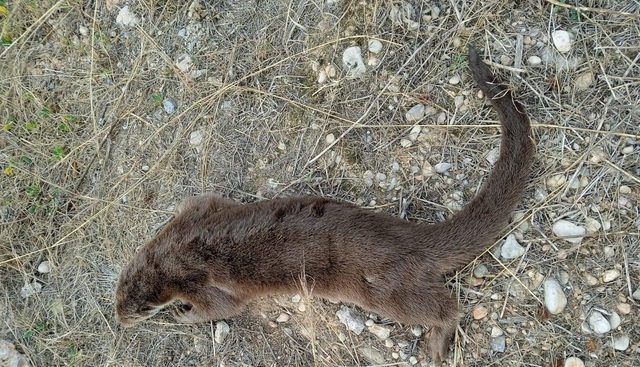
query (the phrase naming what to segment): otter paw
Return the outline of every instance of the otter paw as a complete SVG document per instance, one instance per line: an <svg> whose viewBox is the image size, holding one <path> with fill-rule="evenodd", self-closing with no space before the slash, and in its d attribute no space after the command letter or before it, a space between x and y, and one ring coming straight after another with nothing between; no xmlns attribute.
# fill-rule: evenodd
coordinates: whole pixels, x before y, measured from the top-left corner
<svg viewBox="0 0 640 367"><path fill-rule="evenodd" d="M177 322L184 323L191 323L195 322L194 319L193 307L189 304L179 304L174 307L172 311L172 315L173 315Z"/></svg>
<svg viewBox="0 0 640 367"><path fill-rule="evenodd" d="M446 360L449 352L450 339L451 340L454 332L437 327L433 327L430 334L428 338L428 346L429 355L436 365L440 365L442 361Z"/></svg>

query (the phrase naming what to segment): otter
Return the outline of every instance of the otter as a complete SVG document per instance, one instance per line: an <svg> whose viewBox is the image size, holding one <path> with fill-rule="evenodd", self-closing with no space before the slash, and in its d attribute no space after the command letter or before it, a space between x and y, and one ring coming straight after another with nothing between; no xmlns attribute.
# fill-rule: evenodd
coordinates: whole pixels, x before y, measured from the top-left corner
<svg viewBox="0 0 640 367"><path fill-rule="evenodd" d="M426 339L429 356L437 363L445 359L458 322L458 306L443 283L445 275L469 263L492 243L508 223L511 214L524 192L535 148L532 138L529 120L521 104L514 100L512 92L497 80L475 50L469 46L469 65L474 78L497 112L502 128L500 155L479 193L465 206L448 220L434 224L418 224L335 200L315 196L280 198L243 205L213 194L200 195L186 199L178 207L174 218L150 241L137 251L120 275L116 291L116 313L121 325L128 326L152 316L164 307L178 301L172 312L178 322L191 323L230 318L240 313L248 301L265 294L297 292L303 279L313 295L352 303L404 324L431 327Z"/></svg>

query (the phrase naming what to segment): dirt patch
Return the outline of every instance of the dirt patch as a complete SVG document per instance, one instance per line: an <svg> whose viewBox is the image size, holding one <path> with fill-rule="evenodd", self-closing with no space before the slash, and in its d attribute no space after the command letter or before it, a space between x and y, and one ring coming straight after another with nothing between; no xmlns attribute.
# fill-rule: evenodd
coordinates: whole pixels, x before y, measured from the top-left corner
<svg viewBox="0 0 640 367"><path fill-rule="evenodd" d="M117 274L135 251L166 221L181 198L211 190L245 203L281 195L315 194L342 199L416 221L439 222L473 197L491 168L489 152L500 144L496 116L484 106L466 66L466 45L473 43L504 79L508 81L532 117L537 146L536 162L527 193L506 233L512 233L526 252L511 261L500 256L501 243L451 278L449 283L464 313L449 361L452 365L511 365L562 366L567 357L578 357L588 366L630 366L640 364L638 300L631 295L640 287L640 93L638 57L640 7L627 1L591 1L588 9L554 1L528 2L486 1L447 2L247 1L234 2L118 1L83 3L76 1L0 1L2 44L0 48L0 133L1 197L0 286L2 291L0 339L8 340L36 366L258 365L363 365L376 363L377 350L385 363L429 363L416 331L356 309L362 317L391 330L385 341L366 330L358 336L339 322L335 314L341 305L318 299L304 299L296 304L286 295L263 298L229 323L232 331L223 344L213 343L215 323L189 326L174 323L167 313L131 329L123 329L114 321L113 294ZM556 278L568 298L567 308L555 316L544 312L543 280ZM583 241L571 243L554 234L552 226L561 218L586 229ZM354 79L343 64L343 50L358 45L366 71ZM596 311L618 326L599 335L582 324ZM569 32L569 52L559 53L553 45L553 31ZM419 103L425 106L425 116L408 122L405 113ZM481 279L471 276L480 263L487 267ZM368 51L371 39L381 42L380 52ZM435 173L437 163L451 164L445 173ZM36 270L43 260L50 263L49 273ZM479 306L487 309L484 318L472 317ZM275 322L282 313L288 321Z"/></svg>

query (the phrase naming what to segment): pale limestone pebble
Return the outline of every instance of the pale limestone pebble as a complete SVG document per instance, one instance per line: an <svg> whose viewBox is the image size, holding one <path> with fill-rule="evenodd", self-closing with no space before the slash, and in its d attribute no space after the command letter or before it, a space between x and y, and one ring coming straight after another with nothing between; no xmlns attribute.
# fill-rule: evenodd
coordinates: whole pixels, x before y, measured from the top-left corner
<svg viewBox="0 0 640 367"><path fill-rule="evenodd" d="M382 353L379 351L371 347L367 346L366 346L359 349L363 357L370 363L377 365L381 365L385 363L385 359Z"/></svg>
<svg viewBox="0 0 640 367"><path fill-rule="evenodd" d="M51 270L51 265L50 261L44 261L39 264L37 269L39 273L45 274L50 272Z"/></svg>
<svg viewBox="0 0 640 367"><path fill-rule="evenodd" d="M630 194L631 192L631 188L629 186L623 185L621 186L620 186L618 190L620 194Z"/></svg>
<svg viewBox="0 0 640 367"><path fill-rule="evenodd" d="M192 147L196 149L197 152L200 152L202 148L202 145L204 138L200 130L194 130L194 131L190 133L189 139L189 143Z"/></svg>
<svg viewBox="0 0 640 367"><path fill-rule="evenodd" d="M532 56L531 56L527 59L527 63L531 66L537 66L541 65L542 61L543 60L539 57L534 55Z"/></svg>
<svg viewBox="0 0 640 367"><path fill-rule="evenodd" d="M216 328L214 334L214 340L216 344L222 344L230 333L230 328L228 324L224 321L219 321L217 322L216 323Z"/></svg>
<svg viewBox="0 0 640 367"><path fill-rule="evenodd" d="M325 140L327 144L331 144L335 142L336 139L334 134L332 133L328 133L330 134L326 135Z"/></svg>
<svg viewBox="0 0 640 367"><path fill-rule="evenodd" d="M390 334L390 330L387 328L383 326L375 324L374 324L368 327L369 331L381 340L385 340L389 338Z"/></svg>
<svg viewBox="0 0 640 367"><path fill-rule="evenodd" d="M369 51L375 54L377 54L382 51L382 44L379 40L375 39L372 39L368 41L368 47Z"/></svg>
<svg viewBox="0 0 640 367"><path fill-rule="evenodd" d="M394 344L393 340L389 339L387 339L383 342L385 342L385 347L388 348L393 348L395 344Z"/></svg>
<svg viewBox="0 0 640 367"><path fill-rule="evenodd" d="M603 334L608 333L611 329L611 325L607 319L598 311L593 311L587 319L588 324L591 330L595 333L599 334Z"/></svg>
<svg viewBox="0 0 640 367"><path fill-rule="evenodd" d="M636 290L632 295L632 297L636 300L640 300L640 287L637 289Z"/></svg>
<svg viewBox="0 0 640 367"><path fill-rule="evenodd" d="M446 121L447 117L447 116L445 112L441 112L436 119L436 121L438 124L442 124Z"/></svg>
<svg viewBox="0 0 640 367"><path fill-rule="evenodd" d="M116 23L125 26L134 26L138 24L139 24L140 20L129 8L128 6L124 6L119 12L116 18Z"/></svg>
<svg viewBox="0 0 640 367"><path fill-rule="evenodd" d="M497 161L499 157L500 151L499 147L495 147L487 152L484 156L485 159L492 165L494 165Z"/></svg>
<svg viewBox="0 0 640 367"><path fill-rule="evenodd" d="M562 30L557 30L552 33L552 40L554 45L558 51L562 53L566 53L570 51L572 46L571 37L570 33L566 31Z"/></svg>
<svg viewBox="0 0 640 367"><path fill-rule="evenodd" d="M141 168L143 172L148 172L150 169L151 168L147 165L142 165Z"/></svg>
<svg viewBox="0 0 640 367"><path fill-rule="evenodd" d="M300 294L295 294L291 297L291 301L294 303L298 303L300 302L302 298Z"/></svg>
<svg viewBox="0 0 640 367"><path fill-rule="evenodd" d="M25 284L21 289L21 295L24 299L25 298L32 296L41 292L42 290L42 284L36 281L33 281L33 282Z"/></svg>
<svg viewBox="0 0 640 367"><path fill-rule="evenodd" d="M598 232L602 227L601 223L598 220L588 217L585 220L585 229L587 234L593 234Z"/></svg>
<svg viewBox="0 0 640 367"><path fill-rule="evenodd" d="M555 235L562 238L571 243L577 244L581 243L586 233L585 227L580 226L566 220L561 219L554 223L552 227L552 230Z"/></svg>
<svg viewBox="0 0 640 367"><path fill-rule="evenodd" d="M321 70L318 75L318 79L317 80L318 84L324 84L327 82L328 78L328 77L327 73L323 70Z"/></svg>
<svg viewBox="0 0 640 367"><path fill-rule="evenodd" d="M419 325L412 325L410 329L411 333L416 337L420 337L422 335L423 331L422 327Z"/></svg>
<svg viewBox="0 0 640 367"><path fill-rule="evenodd" d="M348 307L343 305L336 313L337 316L341 323L342 323L350 330L359 335L361 334L365 327L364 323L361 316L354 310Z"/></svg>
<svg viewBox="0 0 640 367"><path fill-rule="evenodd" d="M564 363L564 367L585 367L585 365L583 361L579 358L575 357L570 357L566 359Z"/></svg>
<svg viewBox="0 0 640 367"><path fill-rule="evenodd" d="M480 264L474 268L473 273L474 277L479 278L484 278L489 272L487 266L483 264Z"/></svg>
<svg viewBox="0 0 640 367"><path fill-rule="evenodd" d="M513 65L514 61L511 57L505 54L504 54L500 56L500 62L502 65L509 66Z"/></svg>
<svg viewBox="0 0 640 367"><path fill-rule="evenodd" d="M484 306L477 306L473 309L472 313L473 317L475 320L479 320L485 318L488 314L488 309Z"/></svg>
<svg viewBox="0 0 640 367"><path fill-rule="evenodd" d="M280 323L284 323L288 321L289 321L290 317L289 315L285 313L281 313L276 319L276 322Z"/></svg>
<svg viewBox="0 0 640 367"><path fill-rule="evenodd" d="M628 349L630 344L630 339L628 335L623 334L613 338L613 345L614 349L621 351L624 351Z"/></svg>
<svg viewBox="0 0 640 367"><path fill-rule="evenodd" d="M611 282L617 279L621 274L619 270L615 269L611 269L604 271L602 275L602 281L605 283Z"/></svg>
<svg viewBox="0 0 640 367"><path fill-rule="evenodd" d="M411 356L410 358L409 356L409 363L412 365L416 365L418 362L417 358L415 356Z"/></svg>
<svg viewBox="0 0 640 367"><path fill-rule="evenodd" d="M607 155L602 147L597 146L589 153L591 153L590 155L589 162L593 164L598 164L602 162L602 160L606 159Z"/></svg>
<svg viewBox="0 0 640 367"><path fill-rule="evenodd" d="M634 149L634 147L632 146L628 146L624 148L621 151L622 154L627 155L633 153Z"/></svg>
<svg viewBox="0 0 640 367"><path fill-rule="evenodd" d="M79 29L79 33L83 36L87 36L89 33L89 28L88 28L85 26L80 26Z"/></svg>
<svg viewBox="0 0 640 367"><path fill-rule="evenodd" d="M411 129L411 130L409 134L409 138L412 142L416 141L421 131L421 126L417 125Z"/></svg>
<svg viewBox="0 0 640 367"><path fill-rule="evenodd" d="M365 322L365 326L370 327L374 325L375 323L376 322L372 319L367 319Z"/></svg>
<svg viewBox="0 0 640 367"><path fill-rule="evenodd" d="M408 111L406 112L405 117L408 122L414 122L419 120L425 116L425 107L424 105L419 103L414 106Z"/></svg>
<svg viewBox="0 0 640 367"><path fill-rule="evenodd" d="M465 100L464 96L460 95L454 98L454 107L455 105L456 109L460 109L463 107Z"/></svg>
<svg viewBox="0 0 640 367"><path fill-rule="evenodd" d="M500 336L491 339L490 346L492 351L500 353L504 353L506 349L506 337L504 336Z"/></svg>
<svg viewBox="0 0 640 367"><path fill-rule="evenodd" d="M165 98L162 103L163 108L167 114L173 114L175 111L177 107L177 105L175 101L173 99L169 98Z"/></svg>
<svg viewBox="0 0 640 367"><path fill-rule="evenodd" d="M433 168L436 173L442 174L448 171L452 166L452 164L443 162L436 164Z"/></svg>
<svg viewBox="0 0 640 367"><path fill-rule="evenodd" d="M380 172L375 175L377 176L375 176L378 181L382 181L381 182L386 180L387 178L386 174L385 174L381 172Z"/></svg>
<svg viewBox="0 0 640 367"><path fill-rule="evenodd" d="M193 62L191 56L187 54L183 54L176 60L175 64L178 69L183 72L187 72L193 65Z"/></svg>
<svg viewBox="0 0 640 367"><path fill-rule="evenodd" d="M620 303L616 305L616 307L623 315L627 315L631 313L631 305L628 303Z"/></svg>
<svg viewBox="0 0 640 367"><path fill-rule="evenodd" d="M621 323L621 318L617 312L612 312L611 315L609 315L608 319L611 329L616 329Z"/></svg>
<svg viewBox="0 0 640 367"><path fill-rule="evenodd" d="M398 352L392 352L391 357L394 359L399 359L400 356Z"/></svg>
<svg viewBox="0 0 640 367"><path fill-rule="evenodd" d="M588 286L595 286L600 284L599 280L595 277L589 274L586 274L585 276L585 280Z"/></svg>
<svg viewBox="0 0 640 367"><path fill-rule="evenodd" d="M547 186L552 190L564 185L567 180L565 175L561 174L557 174L550 177L546 180Z"/></svg>
<svg viewBox="0 0 640 367"><path fill-rule="evenodd" d="M594 80L594 75L590 72L586 72L581 74L575 79L574 83L574 87L579 91L583 91L588 89L592 84Z"/></svg>
<svg viewBox="0 0 640 367"><path fill-rule="evenodd" d="M328 64L325 68L325 72L328 77L332 78L336 77L337 73L337 71L335 67L331 64Z"/></svg>
<svg viewBox="0 0 640 367"><path fill-rule="evenodd" d="M503 330L499 327L497 326L493 326L491 329L491 337L493 338L501 336L504 334Z"/></svg>
<svg viewBox="0 0 640 367"><path fill-rule="evenodd" d="M561 286L558 281L552 278L549 278L544 281L544 301L546 309L552 314L555 315L559 314L563 312L567 304L567 299Z"/></svg>
<svg viewBox="0 0 640 367"><path fill-rule="evenodd" d="M455 75L449 79L449 84L456 85L460 83L461 79L459 75Z"/></svg>
<svg viewBox="0 0 640 367"><path fill-rule="evenodd" d="M16 350L14 344L8 341L4 340L0 340L0 365L10 367L31 367L26 357L20 353Z"/></svg>
<svg viewBox="0 0 640 367"><path fill-rule="evenodd" d="M303 314L306 310L306 306L304 302L300 302L297 307L298 311L303 312Z"/></svg>
<svg viewBox="0 0 640 367"><path fill-rule="evenodd" d="M360 47L356 46L351 46L344 50L343 55L343 64L347 73L347 75L353 78L358 77L362 75L366 72L366 67L363 60Z"/></svg>
<svg viewBox="0 0 640 367"><path fill-rule="evenodd" d="M615 256L615 251L613 247L611 246L606 246L603 248L603 252L605 256L605 257L610 258L614 256Z"/></svg>
<svg viewBox="0 0 640 367"><path fill-rule="evenodd" d="M511 259L516 258L522 256L525 252L525 248L519 244L516 239L514 234L509 234L505 240L501 248L501 256L506 259Z"/></svg>
<svg viewBox="0 0 640 367"><path fill-rule="evenodd" d="M425 108L424 115L425 117L428 116L434 115L437 111L437 109L435 107L431 106L426 106Z"/></svg>

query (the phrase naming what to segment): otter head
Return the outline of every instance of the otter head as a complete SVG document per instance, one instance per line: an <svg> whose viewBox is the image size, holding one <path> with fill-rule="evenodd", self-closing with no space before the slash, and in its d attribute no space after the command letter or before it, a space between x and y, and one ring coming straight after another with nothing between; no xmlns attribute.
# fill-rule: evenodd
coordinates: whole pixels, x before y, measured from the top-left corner
<svg viewBox="0 0 640 367"><path fill-rule="evenodd" d="M151 317L172 301L170 297L165 284L163 285L164 273L157 263L145 251L143 247L133 258L120 275L116 289L116 314L119 321L123 326L130 326L138 322Z"/></svg>

